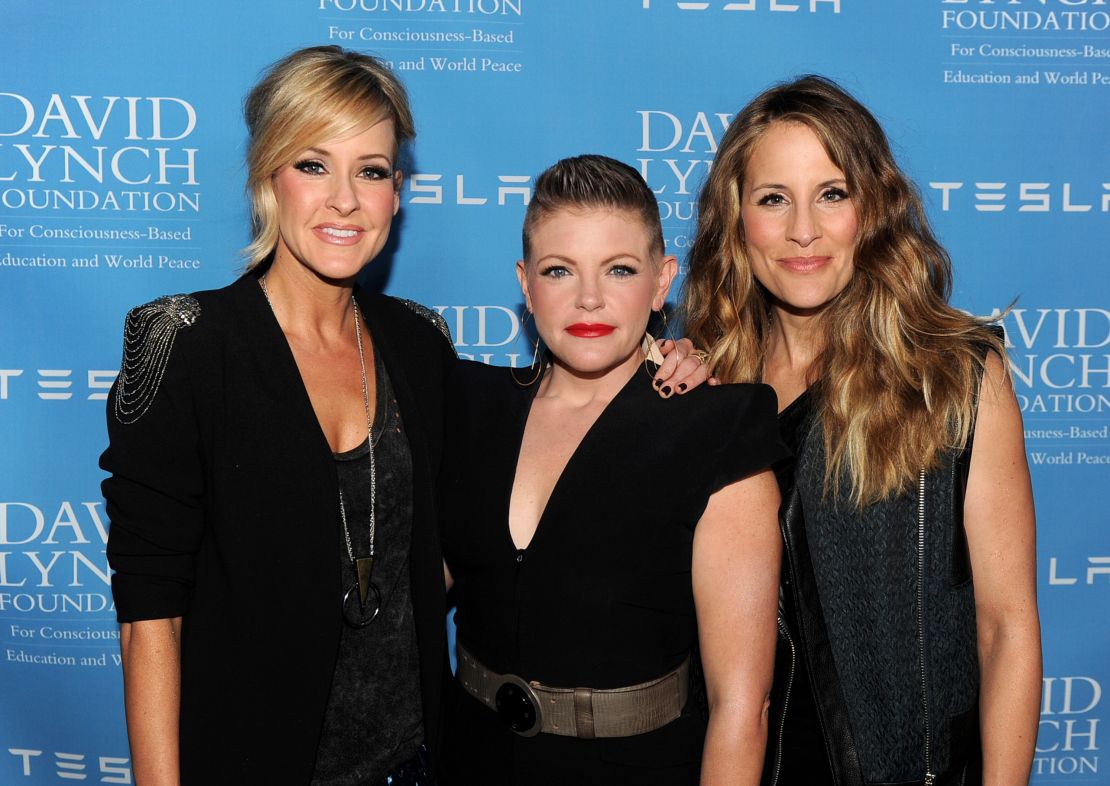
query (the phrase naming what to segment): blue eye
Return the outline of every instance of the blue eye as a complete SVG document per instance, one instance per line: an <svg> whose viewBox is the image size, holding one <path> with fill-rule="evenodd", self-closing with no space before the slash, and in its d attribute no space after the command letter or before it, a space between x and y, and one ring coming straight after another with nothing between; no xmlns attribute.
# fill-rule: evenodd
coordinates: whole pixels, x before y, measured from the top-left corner
<svg viewBox="0 0 1110 786"><path fill-rule="evenodd" d="M552 265L541 270L539 275L555 278L560 278L570 275L569 271L565 266L559 265Z"/></svg>
<svg viewBox="0 0 1110 786"><path fill-rule="evenodd" d="M639 272L634 267L622 264L620 265L615 265L609 270L610 274L619 277L630 277L635 275Z"/></svg>
<svg viewBox="0 0 1110 786"><path fill-rule="evenodd" d="M292 165L297 170L312 175L318 175L323 174L327 171L324 166L320 161L314 160L301 160Z"/></svg>

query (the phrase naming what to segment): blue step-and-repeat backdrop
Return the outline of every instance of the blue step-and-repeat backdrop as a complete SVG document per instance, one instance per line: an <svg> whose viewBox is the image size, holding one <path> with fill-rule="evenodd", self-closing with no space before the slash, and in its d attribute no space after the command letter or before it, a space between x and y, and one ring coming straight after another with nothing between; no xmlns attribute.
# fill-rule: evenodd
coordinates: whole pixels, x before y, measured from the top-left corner
<svg viewBox="0 0 1110 786"><path fill-rule="evenodd" d="M371 284L435 307L446 316L460 354L499 364L527 362L513 267L532 176L560 157L583 152L607 153L639 168L658 195L668 247L682 259L690 242L696 195L732 113L768 84L805 72L825 73L855 92L885 124L901 163L919 185L936 229L956 261L956 304L978 314L998 313L1017 299L1005 322L1037 500L1039 590L1045 648L1042 716L1033 784L1110 784L1110 451L1110 143L1110 2L1103 0L326 0L195 0L184 2L3 2L0 32L0 527L0 784L130 783L118 647L105 553L107 523L96 461L105 444L104 399L120 362L122 318L129 307L160 295L222 286L236 276L249 232L244 196L242 98L265 65L301 45L333 43L378 54L393 64L411 90L419 131L389 252L372 265Z"/></svg>

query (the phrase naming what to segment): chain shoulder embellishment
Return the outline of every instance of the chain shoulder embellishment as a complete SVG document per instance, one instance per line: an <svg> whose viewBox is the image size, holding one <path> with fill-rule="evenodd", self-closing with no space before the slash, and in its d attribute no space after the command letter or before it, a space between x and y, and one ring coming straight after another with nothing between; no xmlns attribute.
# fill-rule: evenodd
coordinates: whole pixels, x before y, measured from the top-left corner
<svg viewBox="0 0 1110 786"><path fill-rule="evenodd" d="M198 301L190 295L179 294L160 297L149 303L132 309L125 320L123 355L115 397L115 417L122 424L133 424L143 417L152 405L160 387L178 330L194 325L201 311Z"/></svg>
<svg viewBox="0 0 1110 786"><path fill-rule="evenodd" d="M453 346L453 340L446 321L442 315L436 311L427 307L420 303L413 300L401 298L396 299L415 313L431 323L444 335Z"/></svg>

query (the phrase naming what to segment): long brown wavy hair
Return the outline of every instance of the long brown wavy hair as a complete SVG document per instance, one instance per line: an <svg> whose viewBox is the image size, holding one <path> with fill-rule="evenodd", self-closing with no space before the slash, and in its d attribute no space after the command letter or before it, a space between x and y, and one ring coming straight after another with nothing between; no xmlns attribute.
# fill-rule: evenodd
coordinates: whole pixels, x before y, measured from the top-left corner
<svg viewBox="0 0 1110 786"><path fill-rule="evenodd" d="M687 330L696 345L711 348L710 368L724 382L761 381L774 319L768 294L753 276L741 215L741 200L746 168L754 146L773 123L801 123L816 133L832 162L843 172L859 219L852 278L818 317L817 334L826 339L808 372L806 380L822 421L826 455L825 489L836 489L841 476L849 480L852 503L862 506L910 489L921 469L935 468L942 450L967 444L973 427L986 348L1005 356L1002 341L984 326L987 322L950 307L951 261L930 230L919 194L895 162L885 135L872 113L831 80L811 75L766 90L741 110L728 127L700 197L696 237L690 253L683 300Z"/></svg>

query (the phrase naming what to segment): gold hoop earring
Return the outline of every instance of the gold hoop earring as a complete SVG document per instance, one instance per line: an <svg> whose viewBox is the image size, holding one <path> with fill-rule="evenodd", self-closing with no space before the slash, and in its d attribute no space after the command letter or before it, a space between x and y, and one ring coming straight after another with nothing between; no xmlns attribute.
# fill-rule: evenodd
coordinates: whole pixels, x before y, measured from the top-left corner
<svg viewBox="0 0 1110 786"><path fill-rule="evenodd" d="M539 380L542 375L545 365L541 363L537 365L538 350L540 342L540 338L537 330L537 337L534 343L534 347L532 359L529 367L535 370L531 379L527 381L521 381L516 374L516 367L510 366L510 374L514 382L518 387L525 388L529 387ZM531 315L529 310L521 325L522 333Z"/></svg>
<svg viewBox="0 0 1110 786"><path fill-rule="evenodd" d="M661 307L660 312L663 323L663 333L665 338L676 344L678 344L671 331L668 320L666 310L666 303Z"/></svg>

